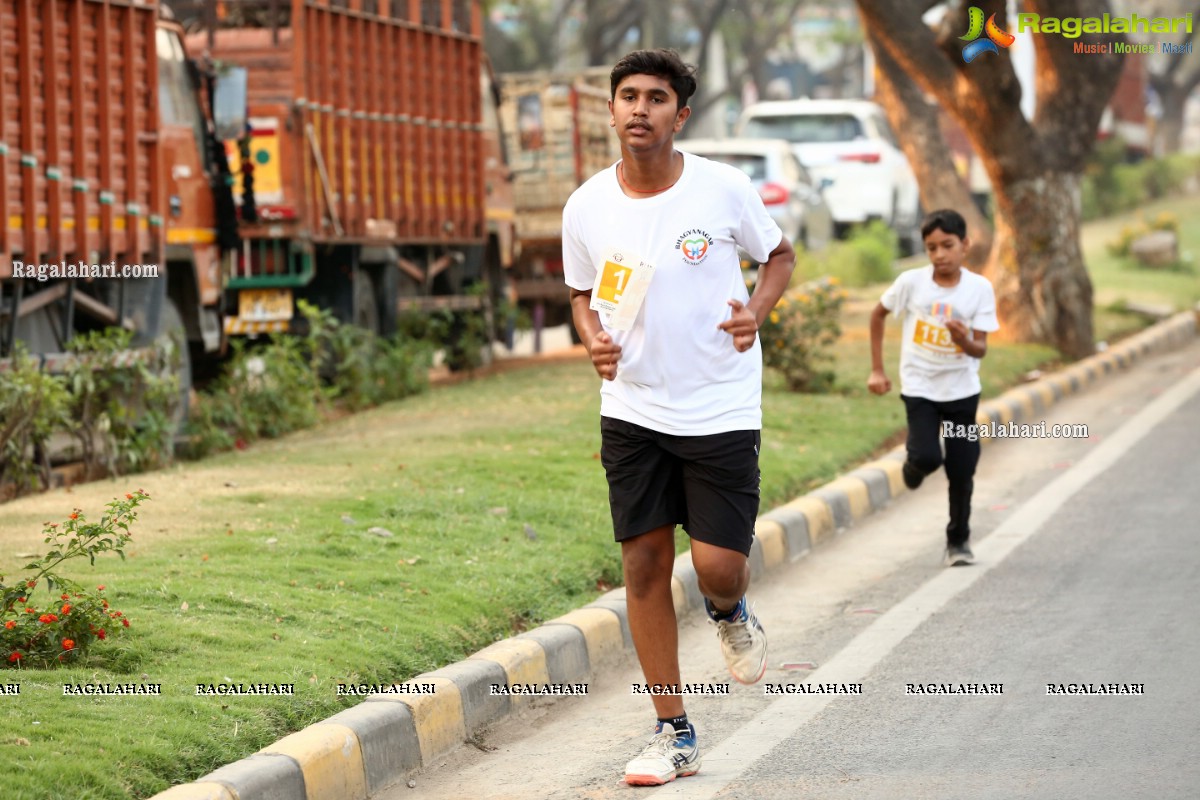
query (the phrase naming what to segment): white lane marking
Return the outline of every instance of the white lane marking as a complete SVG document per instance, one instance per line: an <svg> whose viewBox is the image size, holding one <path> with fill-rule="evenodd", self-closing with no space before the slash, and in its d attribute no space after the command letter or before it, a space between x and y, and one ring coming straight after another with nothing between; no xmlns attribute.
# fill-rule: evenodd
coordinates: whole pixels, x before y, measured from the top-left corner
<svg viewBox="0 0 1200 800"><path fill-rule="evenodd" d="M1200 390L1200 367L1162 394L1071 468L1022 505L974 549L979 560L973 567L945 569L867 627L828 662L810 675L809 683L859 683L896 646L926 620L993 568L1025 541L1032 537L1068 499L1116 462L1142 438ZM647 796L653 798L682 797L692 800L705 800L715 796L824 709L837 695L784 695L724 740L716 749L702 755L702 769L697 775L675 781Z"/></svg>

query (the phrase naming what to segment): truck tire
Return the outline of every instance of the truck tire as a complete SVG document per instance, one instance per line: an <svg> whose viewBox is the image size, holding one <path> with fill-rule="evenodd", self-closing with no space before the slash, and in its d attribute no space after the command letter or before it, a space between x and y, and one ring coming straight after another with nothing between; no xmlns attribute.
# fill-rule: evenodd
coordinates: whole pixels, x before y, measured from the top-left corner
<svg viewBox="0 0 1200 800"><path fill-rule="evenodd" d="M375 335L380 335L380 325L378 301L374 282L370 269L360 268L353 273L353 324Z"/></svg>
<svg viewBox="0 0 1200 800"><path fill-rule="evenodd" d="M161 314L159 333L155 341L161 344L169 355L168 368L172 368L178 380L178 397L170 419L172 429L174 433L174 443L177 447L185 442L185 432L193 382L191 360L186 333L182 317L174 301L165 298Z"/></svg>

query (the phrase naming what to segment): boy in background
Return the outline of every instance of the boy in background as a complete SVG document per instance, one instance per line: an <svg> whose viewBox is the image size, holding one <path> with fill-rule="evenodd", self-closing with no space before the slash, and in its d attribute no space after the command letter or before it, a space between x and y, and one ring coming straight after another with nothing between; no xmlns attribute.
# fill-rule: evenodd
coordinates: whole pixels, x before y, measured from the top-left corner
<svg viewBox="0 0 1200 800"><path fill-rule="evenodd" d="M979 362L987 353L987 334L999 329L993 288L986 279L962 267L969 244L964 217L952 210L937 210L926 216L920 229L931 264L902 273L883 295L870 320L872 370L868 382L869 391L882 396L892 388L883 366L883 335L886 316L894 311L903 317L900 363L901 398L905 404L908 424L907 453L902 476L909 489L916 489L928 475L944 465L949 484L949 523L946 529L946 566L959 566L973 564L969 524L974 475L980 452L980 443L963 438L946 438L944 460L938 434L944 421L966 426L975 424L981 386L978 374Z"/></svg>

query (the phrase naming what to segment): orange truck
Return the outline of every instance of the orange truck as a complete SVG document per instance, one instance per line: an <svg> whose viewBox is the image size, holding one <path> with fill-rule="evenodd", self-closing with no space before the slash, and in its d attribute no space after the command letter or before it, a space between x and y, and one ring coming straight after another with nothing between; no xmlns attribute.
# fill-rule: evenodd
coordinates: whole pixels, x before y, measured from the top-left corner
<svg viewBox="0 0 1200 800"><path fill-rule="evenodd" d="M513 239L509 187L483 49L479 3L462 0L228 0L196 4L187 44L190 55L220 72L224 65L240 65L248 72L248 126L240 140L226 143L234 176L240 243L226 279L225 334L239 335L304 329L295 304L301 298L359 325L386 334L394 331L399 313L443 308L466 313L489 312L505 268L511 266Z"/></svg>
<svg viewBox="0 0 1200 800"><path fill-rule="evenodd" d="M512 265L513 217L509 177L496 124L498 103L483 54L477 0L133 0L4 0L0 5L0 329L0 373L18 344L52 370L62 363L65 343L74 333L116 325L133 329L137 346L169 333L188 340L179 377L185 393L191 383L191 360L220 356L230 335L299 330L295 301L302 298L372 330L389 333L401 311L446 308L463 313L490 312L504 270Z"/></svg>
<svg viewBox="0 0 1200 800"><path fill-rule="evenodd" d="M571 193L585 180L620 159L619 143L609 124L609 70L591 69L565 76L542 72L502 74L501 123L513 176L512 191L517 223L518 256L511 273L519 304L529 311L536 328L567 323L573 340L578 339L571 320L568 290L563 278L561 228L562 210Z"/></svg>
<svg viewBox="0 0 1200 800"><path fill-rule="evenodd" d="M133 330L135 347L166 334L187 338L195 355L216 355L221 345L222 254L232 255L229 218L224 243L218 233L218 198L229 193L198 91L201 77L185 60L181 26L161 14L156 0L9 0L0 5L0 239L0 373L19 345L52 372L63 365L66 342L78 332L118 325ZM180 375L185 393L191 379L186 347Z"/></svg>

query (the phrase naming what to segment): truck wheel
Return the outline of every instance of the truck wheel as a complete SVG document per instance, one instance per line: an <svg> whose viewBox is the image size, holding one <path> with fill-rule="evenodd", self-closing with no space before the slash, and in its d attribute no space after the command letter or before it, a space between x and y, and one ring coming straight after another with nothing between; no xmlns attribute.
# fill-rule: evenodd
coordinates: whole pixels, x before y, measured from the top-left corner
<svg viewBox="0 0 1200 800"><path fill-rule="evenodd" d="M170 418L170 425L174 433L174 442L177 446L183 443L192 387L192 367L186 332L180 312L172 299L164 299L158 335L156 341L167 355L166 369L177 377L178 385L177 399Z"/></svg>
<svg viewBox="0 0 1200 800"><path fill-rule="evenodd" d="M353 324L375 335L380 334L379 311L374 281L370 271L360 268L354 272L353 281Z"/></svg>

